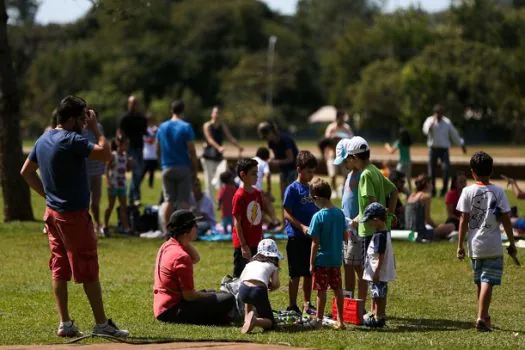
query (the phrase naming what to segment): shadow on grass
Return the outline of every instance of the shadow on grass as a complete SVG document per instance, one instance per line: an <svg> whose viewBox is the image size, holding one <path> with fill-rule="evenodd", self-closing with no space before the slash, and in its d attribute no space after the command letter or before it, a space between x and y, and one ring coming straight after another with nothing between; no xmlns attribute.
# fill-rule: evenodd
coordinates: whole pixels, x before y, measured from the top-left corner
<svg viewBox="0 0 525 350"><path fill-rule="evenodd" d="M454 331L471 329L475 328L474 322L459 321L455 320L441 319L408 318L408 317L389 317L387 323L387 327L382 331L394 333L413 332L445 331Z"/></svg>
<svg viewBox="0 0 525 350"><path fill-rule="evenodd" d="M157 344L184 342L191 343L203 342L226 343L236 342L237 343L252 343L246 340L232 339L216 339L212 338L198 339L190 338L192 339L182 338L160 337L134 337L120 338L112 336L100 334L89 334L87 335L73 339L67 342L67 344L79 343L80 342L87 339L97 338L101 338L112 342L119 343L123 343L136 345Z"/></svg>

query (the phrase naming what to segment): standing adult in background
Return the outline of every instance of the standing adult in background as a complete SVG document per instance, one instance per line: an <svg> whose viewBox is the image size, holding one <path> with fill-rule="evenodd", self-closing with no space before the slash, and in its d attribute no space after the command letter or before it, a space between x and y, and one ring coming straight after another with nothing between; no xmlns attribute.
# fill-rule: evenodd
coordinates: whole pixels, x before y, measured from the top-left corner
<svg viewBox="0 0 525 350"><path fill-rule="evenodd" d="M201 161L204 173L205 185L206 191L212 200L216 199L215 193L217 188L212 183L212 181L217 175L217 169L219 165L223 160L224 149L223 144L224 138L225 138L238 148L240 154L243 150L243 149L235 138L234 138L226 124L223 123L220 119L220 110L218 106L212 108L211 119L203 125L203 133L205 140Z"/></svg>
<svg viewBox="0 0 525 350"><path fill-rule="evenodd" d="M148 113L147 118L148 125L146 134L144 137L144 145L143 152L144 164L144 168L142 176L142 180L149 172L149 178L148 183L150 188L154 188L153 187L155 172L158 167L157 145L156 136L158 131L158 127L154 116Z"/></svg>
<svg viewBox="0 0 525 350"><path fill-rule="evenodd" d="M146 135L148 125L145 115L138 111L137 103L138 103L136 96L130 96L128 99L128 110L121 120L117 135L122 134L126 136L129 140L129 148L128 153L134 160L132 172L132 179L129 192L129 200L130 206L141 200L140 188L143 172L144 165L143 156L143 144L144 146L143 136Z"/></svg>
<svg viewBox="0 0 525 350"><path fill-rule="evenodd" d="M437 104L433 109L433 115L427 118L424 123L422 129L423 133L427 136L427 144L429 149L428 156L429 154L428 170L432 185L432 197L436 196L436 171L438 158L441 161L442 170L443 186L441 192L441 197L447 193L450 167L449 152L451 145L451 140L457 145L461 147L465 155L467 151L464 142L450 120L444 116L444 106Z"/></svg>
<svg viewBox="0 0 525 350"><path fill-rule="evenodd" d="M288 133L280 131L274 123L266 121L260 123L258 126L258 133L261 138L267 141L269 147L272 151L275 157L269 160L269 165L278 165L280 169L280 179L281 199L284 199L284 193L288 185L294 182L297 178L296 159L299 152L296 144L292 137Z"/></svg>
<svg viewBox="0 0 525 350"><path fill-rule="evenodd" d="M95 223L95 232L103 233L100 223L100 203L102 191L102 176L105 172L105 164L103 161L86 159L86 166L90 196L90 203L91 213ZM97 136L86 126L81 134L91 143L97 143ZM98 128L103 136L104 134L102 125L98 123ZM95 111L95 115L97 116Z"/></svg>
<svg viewBox="0 0 525 350"><path fill-rule="evenodd" d="M65 337L73 337L81 334L69 315L68 304L68 282L73 277L74 281L83 284L84 291L89 301L96 323L93 333L124 337L128 336L129 332L118 328L105 314L99 277L99 268L97 250L97 239L89 212L89 192L85 158L106 162L112 158L109 146L99 129L95 113L91 110L87 110L85 101L78 97L68 96L59 103L57 128L46 132L38 139L21 169L21 174L31 188L47 201L44 217L51 255L49 266L52 273L52 287L60 320L56 336ZM98 143L94 144L81 135L85 123L95 136ZM37 172L40 168L41 179Z"/></svg>
<svg viewBox="0 0 525 350"><path fill-rule="evenodd" d="M337 176L341 173L345 179L348 172L345 167L338 166L333 163L335 156L335 149L338 142L344 138L350 138L354 136L353 132L349 124L345 122L346 112L343 110L337 110L336 115L336 120L328 125L325 131L325 139L329 141L328 145L324 149L324 157L326 161L328 174L331 180L332 194L332 198L342 194L338 191L337 182Z"/></svg>
<svg viewBox="0 0 525 350"><path fill-rule="evenodd" d="M171 119L162 123L157 133L157 149L161 163L164 206L164 222L166 226L174 209L188 209L190 205L193 186L193 181L197 175L197 159L194 141L194 132L192 126L182 119L185 107L183 100L176 100L171 104L172 114ZM163 226L161 230L166 229Z"/></svg>

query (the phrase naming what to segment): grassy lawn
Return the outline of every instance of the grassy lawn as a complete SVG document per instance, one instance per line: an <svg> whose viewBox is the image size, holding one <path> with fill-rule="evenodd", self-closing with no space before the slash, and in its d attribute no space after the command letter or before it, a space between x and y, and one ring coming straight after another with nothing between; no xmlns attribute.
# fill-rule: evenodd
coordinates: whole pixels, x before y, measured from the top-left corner
<svg viewBox="0 0 525 350"><path fill-rule="evenodd" d="M455 245L447 242L425 245L394 241L398 279L391 284L387 307L388 327L378 332L351 326L345 331L326 330L293 333L273 332L257 333L250 336L241 335L237 328L206 327L162 324L154 319L152 311L152 291L153 271L156 253L162 241L117 237L99 240L100 274L107 313L122 327L130 330L132 336L158 338L214 340L212 339L249 340L262 343L282 343L299 346L334 349L353 348L418 348L429 347L452 348L519 348L525 346L525 333L523 301L525 284L522 271L512 265L506 257L503 285L495 290L491 311L496 330L488 334L478 334L473 327L476 314L475 287L471 281L471 270L468 262L460 262L455 259ZM0 224L1 268L0 297L0 345L62 343L55 335L57 319L50 283L50 273L47 266L49 254L46 236L42 234L42 223L28 223ZM232 248L230 243L210 243L196 242L196 246L203 260L195 267L196 288L218 288L221 278L232 271ZM92 316L81 286L70 285L70 313L83 331L90 331L93 325ZM282 265L282 288L271 295L272 306L278 310L287 307L287 265L285 261ZM153 191L143 186L144 203L157 202L160 185L158 178ZM440 223L444 220L445 214L441 199L435 199L433 209L434 219ZM44 201L33 196L35 216L40 217L44 208ZM519 204L519 213L525 213L525 201ZM285 242L280 240L279 247L285 252ZM512 203L518 204L513 196L509 196Z"/></svg>

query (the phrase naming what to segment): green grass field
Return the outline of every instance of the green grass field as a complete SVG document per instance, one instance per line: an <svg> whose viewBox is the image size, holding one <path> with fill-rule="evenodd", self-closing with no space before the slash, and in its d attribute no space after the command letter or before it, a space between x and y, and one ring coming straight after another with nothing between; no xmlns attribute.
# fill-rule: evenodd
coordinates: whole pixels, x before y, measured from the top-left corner
<svg viewBox="0 0 525 350"><path fill-rule="evenodd" d="M521 348L525 346L525 332L523 304L525 285L523 272L506 258L503 285L495 290L491 311L495 331L487 334L477 333L473 327L476 314L475 287L471 281L471 270L468 262L460 262L455 259L455 245L447 242L426 245L394 241L398 278L390 285L387 309L388 327L377 332L360 327L349 326L346 331L325 330L292 333L274 331L243 336L236 327L223 328L162 324L154 319L152 311L152 291L153 271L156 253L162 241L117 237L99 240L100 274L107 313L118 325L131 331L131 335L137 337L211 340L215 339L248 340L256 342L331 349L356 348L420 348L429 347L452 348ZM58 321L51 289L48 266L49 248L40 222L27 223L0 224L1 267L0 292L0 345L60 343L64 341L54 335ZM195 267L196 288L218 288L221 278L232 271L232 248L230 243L208 243L196 242L196 246L203 260ZM83 331L90 331L93 325L92 316L81 286L71 284L70 289L70 308L72 316ZM272 306L278 310L287 307L287 265L285 261L282 265L282 288L271 295ZM160 185L158 179L154 191L143 187L143 202L153 203L157 202ZM442 222L446 216L440 199L435 199L433 207L435 221ZM34 195L33 200L35 216L40 217L44 209L44 201ZM279 247L284 252L286 242L280 240ZM520 213L525 212L523 201L519 206ZM513 196L508 196L513 204L518 204Z"/></svg>

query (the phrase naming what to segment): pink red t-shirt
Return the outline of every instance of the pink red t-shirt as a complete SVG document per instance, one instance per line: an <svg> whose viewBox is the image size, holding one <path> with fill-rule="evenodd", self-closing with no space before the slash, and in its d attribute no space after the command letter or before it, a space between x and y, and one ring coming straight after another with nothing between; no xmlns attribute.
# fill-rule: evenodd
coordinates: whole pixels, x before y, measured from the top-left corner
<svg viewBox="0 0 525 350"><path fill-rule="evenodd" d="M237 189L235 186L231 185L226 185L222 186L219 192L218 199L219 200L222 214L222 217L230 217L232 216L233 204L233 198Z"/></svg>
<svg viewBox="0 0 525 350"><path fill-rule="evenodd" d="M445 197L445 203L446 205L450 204L453 206L454 210L454 215L456 215L456 217L460 217L461 213L455 209L457 206L460 198L461 192L456 189L450 189L447 193Z"/></svg>
<svg viewBox="0 0 525 350"><path fill-rule="evenodd" d="M262 239L262 219L263 215L262 210L262 197L260 191L253 187L252 188L252 192L247 192L243 187L239 187L236 192L233 198L233 204L232 213L234 217L241 216L241 225L244 237L246 242L250 248L257 248L258 244ZM232 240L234 248L239 248L241 247L236 228L234 224L232 235Z"/></svg>
<svg viewBox="0 0 525 350"><path fill-rule="evenodd" d="M176 239L171 238L162 245L158 252L156 262L154 274L154 301L153 306L155 318L167 310L172 308L178 304L182 298L182 291L189 291L194 290L193 273L193 263L191 258L182 245Z"/></svg>

